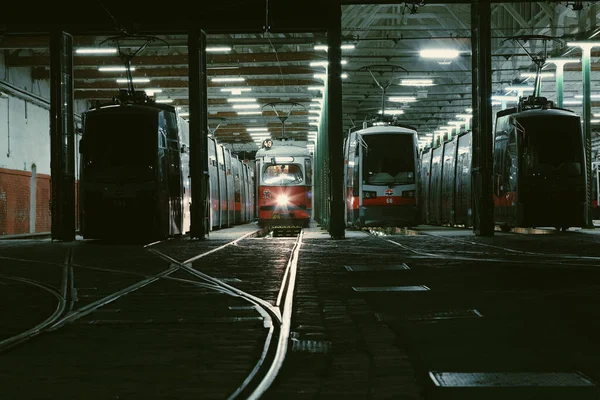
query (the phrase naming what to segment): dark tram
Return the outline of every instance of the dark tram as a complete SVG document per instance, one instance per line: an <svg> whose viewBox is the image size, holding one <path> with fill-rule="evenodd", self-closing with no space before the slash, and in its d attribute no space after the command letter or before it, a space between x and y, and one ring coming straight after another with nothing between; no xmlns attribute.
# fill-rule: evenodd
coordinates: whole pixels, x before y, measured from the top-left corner
<svg viewBox="0 0 600 400"><path fill-rule="evenodd" d="M570 110L557 108L544 97L530 97L521 99L517 107L497 112L493 144L493 184L494 222L504 231L508 231L513 227L554 227L558 230L585 226L586 189L585 156L580 117ZM471 206L471 132L465 132L435 148L423 152L421 156L421 185L423 196L423 215L425 223L436 225L454 225L472 226Z"/></svg>

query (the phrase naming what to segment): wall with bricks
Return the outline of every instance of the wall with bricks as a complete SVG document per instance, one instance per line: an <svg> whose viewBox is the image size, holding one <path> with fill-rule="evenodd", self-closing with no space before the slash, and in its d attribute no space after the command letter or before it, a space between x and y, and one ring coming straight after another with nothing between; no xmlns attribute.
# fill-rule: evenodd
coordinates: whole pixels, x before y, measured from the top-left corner
<svg viewBox="0 0 600 400"><path fill-rule="evenodd" d="M0 53L0 235L36 232L47 232L51 231L50 132L50 81L33 79L30 68L6 66L4 55ZM80 114L89 107L86 101L75 101L76 124L80 127ZM76 180L79 176L79 156L78 147L80 136L75 136L75 157L74 161ZM32 184L32 170L35 170L35 185ZM25 93L14 93L13 87ZM36 189L32 196L32 187ZM34 96L34 100L27 96Z"/></svg>
<svg viewBox="0 0 600 400"><path fill-rule="evenodd" d="M32 176L31 172L11 170L0 168L0 235L30 233L31 198ZM35 204L36 213L35 232L49 232L51 227L50 198L50 176L45 174L36 174L36 180L35 185L36 189Z"/></svg>

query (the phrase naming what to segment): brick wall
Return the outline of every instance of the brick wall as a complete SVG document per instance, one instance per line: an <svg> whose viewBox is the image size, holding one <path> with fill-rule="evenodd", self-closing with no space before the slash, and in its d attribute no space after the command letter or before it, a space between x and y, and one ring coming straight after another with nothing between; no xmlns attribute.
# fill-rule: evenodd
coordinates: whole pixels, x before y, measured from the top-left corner
<svg viewBox="0 0 600 400"><path fill-rule="evenodd" d="M36 215L35 232L51 232L51 204L50 200L51 196L51 182L50 175L42 174L37 174L36 185Z"/></svg>
<svg viewBox="0 0 600 400"><path fill-rule="evenodd" d="M6 169L0 168L0 235L6 235L26 233L30 233L30 202L31 172ZM51 187L50 176L45 174L36 174L36 213L35 232L49 232L51 229L51 211L50 207Z"/></svg>
<svg viewBox="0 0 600 400"><path fill-rule="evenodd" d="M31 173L26 171L20 171L5 169L0 169L0 235L20 233L29 233L30 200L30 187Z"/></svg>

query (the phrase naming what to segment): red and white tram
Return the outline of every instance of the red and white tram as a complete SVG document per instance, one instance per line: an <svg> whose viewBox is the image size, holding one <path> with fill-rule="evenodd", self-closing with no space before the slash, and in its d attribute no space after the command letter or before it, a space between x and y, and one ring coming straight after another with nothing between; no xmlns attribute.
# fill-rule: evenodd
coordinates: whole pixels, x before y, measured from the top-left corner
<svg viewBox="0 0 600 400"><path fill-rule="evenodd" d="M255 157L256 161L256 174L258 223L260 227L279 226L287 226L306 227L311 219L312 211L312 156L309 150L297 142L266 139L263 143L262 148L258 150Z"/></svg>
<svg viewBox="0 0 600 400"><path fill-rule="evenodd" d="M351 129L344 143L344 158L346 209L346 224L357 228L370 227L406 227L415 226L420 223L420 210L418 204L417 174L418 170L418 140L416 130L411 127L396 125L392 122L377 122L373 124L365 123L362 129Z"/></svg>

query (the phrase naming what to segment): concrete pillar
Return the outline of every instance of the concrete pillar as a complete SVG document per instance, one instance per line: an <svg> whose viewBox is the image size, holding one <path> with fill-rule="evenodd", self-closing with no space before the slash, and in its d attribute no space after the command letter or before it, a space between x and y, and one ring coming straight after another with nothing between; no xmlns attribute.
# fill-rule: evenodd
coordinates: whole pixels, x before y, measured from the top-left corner
<svg viewBox="0 0 600 400"><path fill-rule="evenodd" d="M329 233L332 239L345 239L345 205L343 189L344 185L343 160L342 98L341 37L341 23L342 13L340 0L331 0L329 9L328 46L328 59L329 63L328 74L328 92L327 101L328 123L327 127L329 143L330 177L331 181L330 192L330 216Z"/></svg>
<svg viewBox="0 0 600 400"><path fill-rule="evenodd" d="M74 91L73 74L73 40L70 34L60 31L52 31L50 39L50 84L51 88L50 111L51 161L52 222L51 235L53 240L71 241L75 240L75 173L74 142L75 128L73 104Z"/></svg>
<svg viewBox="0 0 600 400"><path fill-rule="evenodd" d="M208 200L208 186L209 182L208 167L208 110L206 56L206 33L198 28L191 28L188 33L189 75L189 140L190 178L192 205L190 212L191 225L190 230L190 238L205 239L210 232L210 210Z"/></svg>
<svg viewBox="0 0 600 400"><path fill-rule="evenodd" d="M473 95L472 172L474 233L479 236L493 236L494 232L492 178L493 155L492 150L492 112L491 99L492 89L491 46L491 11L490 0L473 0L471 4L471 18L473 65L472 73Z"/></svg>

